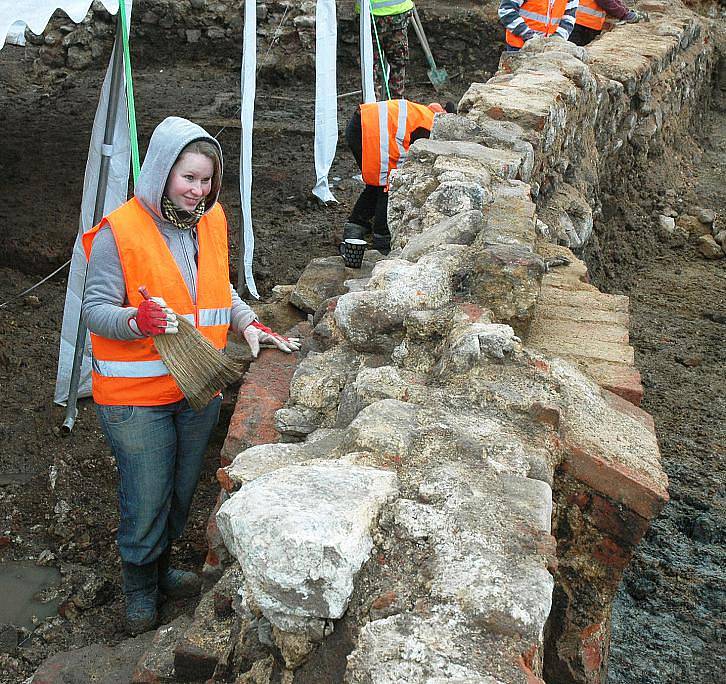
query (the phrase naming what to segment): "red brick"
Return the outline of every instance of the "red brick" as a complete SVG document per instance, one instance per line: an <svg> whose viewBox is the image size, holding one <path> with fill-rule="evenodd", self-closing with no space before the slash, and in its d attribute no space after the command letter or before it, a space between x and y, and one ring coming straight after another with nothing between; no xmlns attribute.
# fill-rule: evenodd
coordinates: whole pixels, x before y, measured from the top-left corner
<svg viewBox="0 0 726 684"><path fill-rule="evenodd" d="M592 557L604 565L615 569L621 571L628 565L632 556L631 552L625 550L612 539L605 537L593 548Z"/></svg>
<svg viewBox="0 0 726 684"><path fill-rule="evenodd" d="M223 489L228 492L232 492L234 490L235 486L228 473L224 467L218 469L216 473L216 477L222 488Z"/></svg>
<svg viewBox="0 0 726 684"><path fill-rule="evenodd" d="M537 401L532 404L529 409L530 416L538 423L551 426L555 431L559 431L561 418L561 412L560 407L553 404L547 404Z"/></svg>
<svg viewBox="0 0 726 684"><path fill-rule="evenodd" d="M397 597L396 593L392 591L388 591L374 599L371 605L371 609L378 610L390 607L395 601Z"/></svg>
<svg viewBox="0 0 726 684"><path fill-rule="evenodd" d="M274 427L274 416L276 411L283 406L289 397L289 385L299 361L297 355L285 353L277 350L265 349L249 369L240 388L235 408L221 455L223 465L228 465L238 453L251 446L266 443L273 443L279 441L279 434Z"/></svg>
<svg viewBox="0 0 726 684"><path fill-rule="evenodd" d="M596 683L601 681L601 669L603 660L604 642L607 638L607 633L600 623L595 623L581 632L581 644L582 662L586 677L586 681Z"/></svg>
<svg viewBox="0 0 726 684"><path fill-rule="evenodd" d="M617 540L634 546L638 544L642 537L650 526L650 522L636 513L601 496L593 494L591 501L592 504L588 512L590 517L598 530Z"/></svg>
<svg viewBox="0 0 726 684"><path fill-rule="evenodd" d="M573 477L598 492L626 506L648 521L656 517L669 499L667 490L659 484L621 464L606 461L601 457L590 452L581 446L567 442L565 470Z"/></svg>
<svg viewBox="0 0 726 684"><path fill-rule="evenodd" d="M638 404L629 400L606 388L602 388L601 393L604 398L611 407L634 418L648 429L651 433L655 434L655 426L654 421L651 415L645 411L639 408Z"/></svg>

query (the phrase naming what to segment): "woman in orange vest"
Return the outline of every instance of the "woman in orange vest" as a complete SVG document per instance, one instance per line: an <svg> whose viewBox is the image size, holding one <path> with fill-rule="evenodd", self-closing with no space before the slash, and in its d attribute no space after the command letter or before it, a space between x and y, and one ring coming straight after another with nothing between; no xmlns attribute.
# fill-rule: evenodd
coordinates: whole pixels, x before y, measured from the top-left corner
<svg viewBox="0 0 726 684"><path fill-rule="evenodd" d="M529 40L538 36L554 36L567 40L574 26L578 0L501 0L498 12L499 18L506 30L506 51L518 51Z"/></svg>
<svg viewBox="0 0 726 684"><path fill-rule="evenodd" d="M426 106L403 99L362 104L357 107L346 129L346 140L360 170L366 186L359 197L343 230L343 240L351 238L365 239L372 227L372 238L373 248L386 255L390 250L390 233L387 222L388 182L391 171L399 166L407 158L410 145L418 138L429 138L436 113L455 112L455 106L449 101L444 109L439 103L432 103Z"/></svg>
<svg viewBox="0 0 726 684"><path fill-rule="evenodd" d="M261 342L272 343L286 353L299 350L299 340L280 337L258 322L254 313L240 298L229 282L226 218L217 200L221 186L222 158L220 145L202 128L184 119L170 116L155 129L135 189L135 196L106 217L82 238L89 262L82 312L91 336L93 353L92 376L94 398L101 426L117 461L120 516L118 535L128 631L135 635L156 625L158 596L179 597L197 594L202 584L197 575L170 567L171 543L182 535L199 478L207 443L218 419L222 397L215 397L202 412L193 412L152 344L155 335L176 333L178 315L189 319L219 350L225 346L228 328L241 331L256 356ZM143 284L155 297L147 302L138 292Z"/></svg>
<svg viewBox="0 0 726 684"><path fill-rule="evenodd" d="M580 46L586 46L601 33L608 15L620 21L631 23L636 23L643 20L647 20L647 14L634 10L630 10L626 4L620 0L579 0L579 5L577 9L575 26L569 38L570 42Z"/></svg>

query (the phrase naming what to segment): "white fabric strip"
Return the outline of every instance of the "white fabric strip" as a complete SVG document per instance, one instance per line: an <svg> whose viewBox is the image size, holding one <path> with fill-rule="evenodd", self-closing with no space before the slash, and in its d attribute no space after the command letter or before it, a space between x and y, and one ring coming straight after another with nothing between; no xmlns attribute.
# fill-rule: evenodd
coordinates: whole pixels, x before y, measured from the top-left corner
<svg viewBox="0 0 726 684"><path fill-rule="evenodd" d="M78 232L73 249L65 301L54 402L64 405L68 398L76 338L87 264L81 241L81 235L93 227L93 218L101 160L106 150L103 142L110 91L112 55L102 87L92 129L87 162L85 172ZM115 124L113 146L111 151L108 181L103 212L107 214L125 202L127 198L131 154L124 78L119 81L119 97ZM78 392L79 397L91 396L91 357L90 340L87 335L82 364ZM48 3L30 1L23 5L34 5L45 4L54 8L60 5L73 18L83 19L85 13L71 15L71 5L80 5L81 3L64 3L58 0ZM110 11L117 12L119 3L103 2ZM126 0L127 15L130 23L132 0ZM90 3L85 1L86 11Z"/></svg>
<svg viewBox="0 0 726 684"><path fill-rule="evenodd" d="M361 74L363 97L363 102L368 103L375 102L376 100L373 76L373 46L371 32L370 0L360 0L360 30L359 34L360 50Z"/></svg>
<svg viewBox="0 0 726 684"><path fill-rule="evenodd" d="M329 187L328 174L334 158L338 139L336 54L337 48L337 28L335 0L317 0L316 9L316 83L314 152L316 175L316 185L311 192L323 202L337 202Z"/></svg>
<svg viewBox="0 0 726 684"><path fill-rule="evenodd" d="M252 269L254 250L254 237L251 212L252 164L252 136L256 82L256 2L252 0L245 0L244 21L243 50L241 73L241 135L240 158L240 194L243 224L244 264L245 281L250 294L259 300Z"/></svg>

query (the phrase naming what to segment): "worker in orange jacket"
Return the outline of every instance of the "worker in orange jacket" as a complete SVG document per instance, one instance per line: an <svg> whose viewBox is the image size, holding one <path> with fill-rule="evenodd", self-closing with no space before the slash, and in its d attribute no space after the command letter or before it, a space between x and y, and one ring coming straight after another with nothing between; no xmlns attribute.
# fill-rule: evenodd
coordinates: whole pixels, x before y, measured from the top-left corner
<svg viewBox="0 0 726 684"><path fill-rule="evenodd" d="M346 129L346 141L362 173L362 178L366 186L359 197L343 230L343 240L351 238L365 239L372 227L373 248L386 255L390 250L390 234L387 221L388 189L390 173L406 159L410 147L418 138L429 138L436 113L455 112L455 106L449 102L444 109L438 102L424 105L402 99L360 104L354 112Z"/></svg>
<svg viewBox="0 0 726 684"><path fill-rule="evenodd" d="M586 46L602 32L607 16L629 23L635 23L646 20L648 17L646 13L630 9L625 3L620 0L579 0L579 4L577 9L575 26L569 38L570 42L580 46Z"/></svg>
<svg viewBox="0 0 726 684"><path fill-rule="evenodd" d="M161 597L191 596L199 592L202 583L196 574L170 567L171 543L182 535L201 471L206 446L218 419L221 401L219 394L200 412L193 411L160 357L154 343L155 336L177 333L178 316L184 316L218 349L224 348L229 328L242 333L256 356L261 343L271 343L286 353L299 350L299 341L277 335L260 323L229 282L227 222L218 200L222 175L222 160L220 144L199 126L179 117L168 117L155 129L131 199L105 217L82 237L89 264L82 311L92 342L92 385L97 414L117 464L120 517L117 538L121 560L128 632L135 634L152 629L157 621L157 604ZM142 284L156 297L146 301L138 291Z"/></svg>
<svg viewBox="0 0 726 684"><path fill-rule="evenodd" d="M538 36L555 36L564 40L568 39L575 23L575 16L578 5L578 0L501 0L498 12L499 18L506 30L506 51L518 51L529 40Z"/></svg>

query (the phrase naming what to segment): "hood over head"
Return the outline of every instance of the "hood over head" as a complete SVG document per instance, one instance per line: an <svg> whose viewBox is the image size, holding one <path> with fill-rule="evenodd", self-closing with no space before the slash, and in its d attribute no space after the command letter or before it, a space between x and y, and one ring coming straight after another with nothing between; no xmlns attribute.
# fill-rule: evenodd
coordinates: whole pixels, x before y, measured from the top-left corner
<svg viewBox="0 0 726 684"><path fill-rule="evenodd" d="M183 149L192 142L203 140L210 142L218 151L220 160L220 183L221 185L222 158L222 150L217 140L210 135L200 126L186 119L172 116L165 119L157 126L151 137L146 155L143 162L134 191L135 196L151 211L158 217L162 217L161 200L170 171ZM219 190L208 197L205 207L206 214L217 201Z"/></svg>

